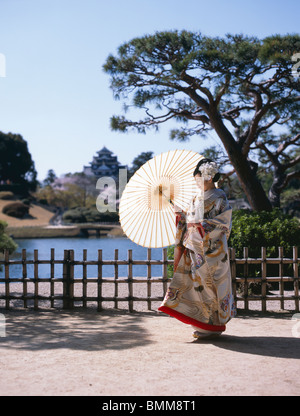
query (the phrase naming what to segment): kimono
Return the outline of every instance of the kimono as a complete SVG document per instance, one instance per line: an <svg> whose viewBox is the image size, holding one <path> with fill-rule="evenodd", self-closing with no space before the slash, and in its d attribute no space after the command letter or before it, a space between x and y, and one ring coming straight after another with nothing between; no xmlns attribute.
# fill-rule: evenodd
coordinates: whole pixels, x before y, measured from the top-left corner
<svg viewBox="0 0 300 416"><path fill-rule="evenodd" d="M195 329L218 333L225 331L227 323L236 313L232 291L230 264L228 256L228 240L231 229L232 210L228 202L226 195L223 190L216 188L204 192L199 190L192 200L187 212L176 213L176 219L177 229L174 256L174 274L162 304L158 310L176 318L184 323L189 324Z"/></svg>

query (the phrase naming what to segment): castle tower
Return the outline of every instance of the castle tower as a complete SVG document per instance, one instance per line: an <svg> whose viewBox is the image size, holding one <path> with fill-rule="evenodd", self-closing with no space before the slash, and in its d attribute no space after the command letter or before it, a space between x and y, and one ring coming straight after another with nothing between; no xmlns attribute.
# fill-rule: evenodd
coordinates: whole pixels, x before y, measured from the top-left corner
<svg viewBox="0 0 300 416"><path fill-rule="evenodd" d="M101 150L97 152L96 156L94 156L92 162L90 162L90 166L84 166L84 173L88 176L95 176L99 178L106 176L114 178L117 182L119 175L119 169L124 169L128 167L125 165L121 165L117 158L113 153L113 152L108 149L104 146Z"/></svg>

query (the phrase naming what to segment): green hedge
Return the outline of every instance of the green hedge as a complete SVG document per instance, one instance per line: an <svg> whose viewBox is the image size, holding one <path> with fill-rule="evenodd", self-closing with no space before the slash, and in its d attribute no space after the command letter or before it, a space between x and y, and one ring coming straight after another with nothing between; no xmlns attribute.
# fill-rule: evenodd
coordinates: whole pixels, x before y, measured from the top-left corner
<svg viewBox="0 0 300 416"><path fill-rule="evenodd" d="M278 247L283 247L285 256L292 256L293 246L300 246L300 223L298 219L283 213L280 209L276 208L271 212L255 212L247 210L238 210L233 212L232 221L232 229L229 241L229 247L234 247L236 251L236 257L243 257L243 247L249 247L249 256L254 257L260 257L261 253L261 247L266 247L267 257L278 257Z"/></svg>
<svg viewBox="0 0 300 416"><path fill-rule="evenodd" d="M100 213L97 209L93 208L76 207L69 210L64 213L62 218L64 223L85 223L108 222L119 222L119 217L117 213L109 212L104 213Z"/></svg>
<svg viewBox="0 0 300 416"><path fill-rule="evenodd" d="M0 220L0 253L3 253L5 249L8 249L10 254L11 254L16 250L18 246L17 245L12 239L12 238L8 236L5 232L5 230L8 224L4 221ZM1 271L1 267L0 265L0 269Z"/></svg>
<svg viewBox="0 0 300 416"><path fill-rule="evenodd" d="M293 254L293 246L300 247L300 223L298 219L282 212L280 209L276 208L271 212L255 212L243 210L238 210L233 212L232 225L232 231L229 240L229 247L235 248L237 258L243 258L243 248L248 246L248 257L261 258L261 247L266 247L266 257L271 257L278 258L279 254L278 247L283 247L283 256L292 258ZM261 265L250 265L248 267L249 276L261 278ZM267 269L267 277L279 277L279 265L268 264ZM251 283L249 286L249 294L261 294L261 283ZM283 276L293 276L293 264L285 264L283 267ZM237 278L244 275L244 265L237 265L236 270ZM278 283L268 284L268 290L278 290ZM293 282L284 284L285 289L293 289ZM244 293L244 285L240 284L237 288Z"/></svg>

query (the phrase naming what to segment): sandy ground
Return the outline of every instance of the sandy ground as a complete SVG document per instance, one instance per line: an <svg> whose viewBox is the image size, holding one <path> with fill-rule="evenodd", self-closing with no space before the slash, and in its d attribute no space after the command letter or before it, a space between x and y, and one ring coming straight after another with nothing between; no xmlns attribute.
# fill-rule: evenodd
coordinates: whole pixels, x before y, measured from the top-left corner
<svg viewBox="0 0 300 416"><path fill-rule="evenodd" d="M258 312L249 314L241 313L228 324L226 332L218 340L201 342L193 340L189 326L156 311L130 313L125 311L107 310L100 313L93 309L80 309L73 312L58 310L33 311L29 310L2 311L2 319L6 324L6 337L0 337L0 395L42 396L47 395L146 396L255 395L299 395L300 387L299 371L300 367L300 330L294 326L300 321L291 320L293 313L263 315Z"/></svg>

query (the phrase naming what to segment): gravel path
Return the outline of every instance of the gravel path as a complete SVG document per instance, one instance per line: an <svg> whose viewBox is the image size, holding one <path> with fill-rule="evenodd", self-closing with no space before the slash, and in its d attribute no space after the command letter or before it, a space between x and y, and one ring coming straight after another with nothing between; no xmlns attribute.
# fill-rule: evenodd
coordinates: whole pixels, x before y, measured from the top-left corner
<svg viewBox="0 0 300 416"><path fill-rule="evenodd" d="M190 327L170 317L152 312L137 312L132 314L114 310L98 312L94 309L82 310L69 312L60 310L35 311L31 310L2 311L6 326L6 337L0 337L0 395L45 396L75 395L86 396L149 396L254 395L299 395L300 383L299 375L300 339L296 337L295 326L299 321L292 320L292 313L260 315L260 313L240 314L228 324L226 333L216 340L203 342L193 340Z"/></svg>
<svg viewBox="0 0 300 416"><path fill-rule="evenodd" d="M28 301L29 309L22 309L23 302L19 300L11 301L11 311L2 309L6 301L0 300L0 392L0 396L13 395L30 395L135 396L266 395L299 395L300 383L299 375L300 365L300 315L293 315L294 301L285 302L286 311L279 312L280 301L268 301L268 309L276 312L263 314L258 311L260 302L250 302L251 312L239 311L238 316L228 323L226 332L217 340L202 342L193 340L191 328L175 319L156 312L161 301L152 302L152 311L147 311L147 302L134 302L135 313L128 313L128 302L118 302L119 310L113 309L115 302L103 302L104 311L97 313L97 302L88 303L89 309L78 307L71 311L61 310L61 301L55 301L55 309L49 309L50 301L40 301L39 306L45 309L36 312L32 309L33 301ZM134 284L134 296L147 298L147 284ZM163 297L162 283L152 284L152 297ZM103 284L102 296L112 297L114 293L114 284ZM39 286L39 295L49 296L50 284L41 282ZM22 283L10 283L10 292L20 296ZM89 283L87 289L88 296L97 297L97 284ZM128 297L128 284L119 284L119 297ZM75 284L75 296L82 296L82 284ZM56 282L55 295L62 294L62 283ZM1 336L1 321L5 323L6 337ZM28 282L28 294L34 294L34 285ZM1 284L0 293L4 293L5 285Z"/></svg>

